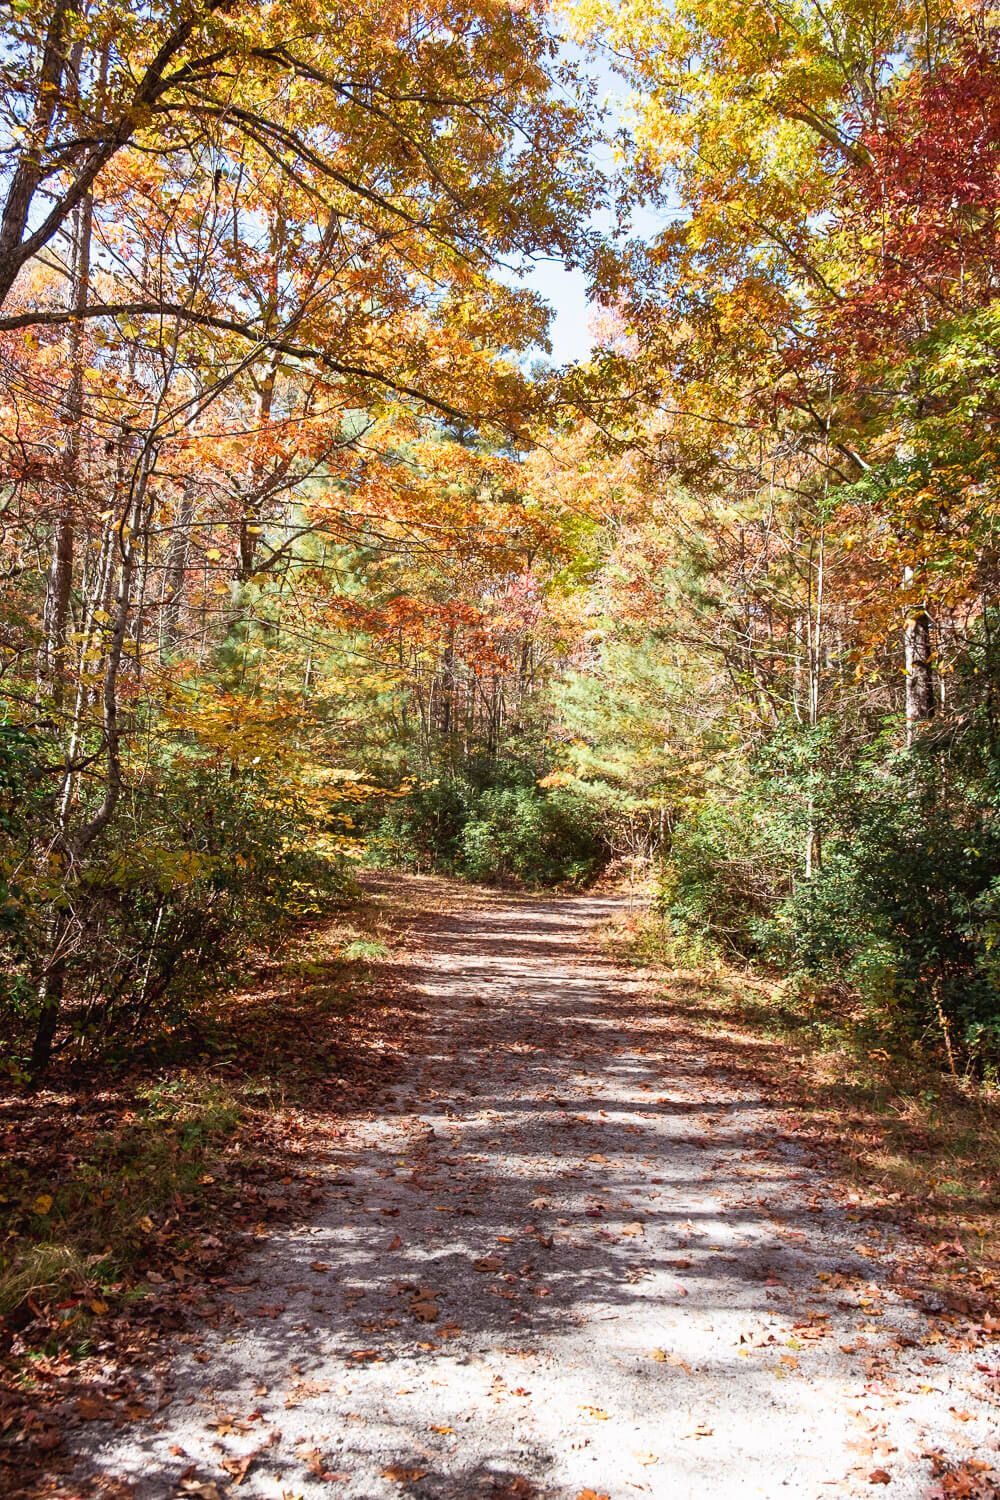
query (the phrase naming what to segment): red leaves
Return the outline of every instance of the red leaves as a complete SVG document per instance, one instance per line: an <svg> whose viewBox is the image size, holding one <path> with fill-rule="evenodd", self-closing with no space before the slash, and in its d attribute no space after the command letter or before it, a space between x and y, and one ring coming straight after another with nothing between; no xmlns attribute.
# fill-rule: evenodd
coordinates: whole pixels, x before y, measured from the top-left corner
<svg viewBox="0 0 1000 1500"><path fill-rule="evenodd" d="M994 40L980 46L971 42L958 62L939 67L931 78L918 72L900 89L891 122L863 137L868 159L845 178L847 200L842 213L857 224L860 238L877 233L878 262L862 259L854 293L838 307L835 327L868 348L884 350L929 307L935 322L943 306L958 309L952 298L960 282L959 301L966 307L981 305L995 294L994 222L1000 206L1000 53Z"/></svg>

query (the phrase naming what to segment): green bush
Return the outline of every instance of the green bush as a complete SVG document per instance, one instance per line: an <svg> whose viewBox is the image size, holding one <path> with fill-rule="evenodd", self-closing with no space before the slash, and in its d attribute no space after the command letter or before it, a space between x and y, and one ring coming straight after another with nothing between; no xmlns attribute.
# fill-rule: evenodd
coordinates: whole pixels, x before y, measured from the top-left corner
<svg viewBox="0 0 1000 1500"><path fill-rule="evenodd" d="M463 828L460 867L473 879L486 882L506 880L513 877L529 885L580 884L595 875L607 860L607 847L600 829L600 807L585 796L558 789L546 793L535 787L493 788L480 795L472 817Z"/></svg>
<svg viewBox="0 0 1000 1500"><path fill-rule="evenodd" d="M979 1070L995 1069L1000 1058L1000 838L992 788L997 773L988 755L947 763L934 743L902 753L876 740L864 753L831 768L818 780L825 740L814 735L807 755L792 741L772 742L741 789L705 802L676 828L664 866L660 903L677 950L697 959L720 954L755 960L850 991L864 1002L870 1025L891 1037L931 1038ZM804 854L811 826L815 864L809 879L804 872Z"/></svg>
<svg viewBox="0 0 1000 1500"><path fill-rule="evenodd" d="M580 884L593 877L607 862L609 853L600 801L563 788L545 789L538 786L530 772L514 763L491 768L495 784L483 784L472 775L445 778L417 789L390 807L374 828L369 842L370 856L378 863L457 874L485 883L515 880L528 885Z"/></svg>
<svg viewBox="0 0 1000 1500"><path fill-rule="evenodd" d="M264 772L236 775L213 758L193 756L174 747L120 805L81 869L52 874L32 851L32 828L0 829L9 850L18 853L26 885L22 898L10 899L0 938L5 973L0 1009L6 1023L0 1059L16 1072L24 1065L40 1006L40 974L51 924L59 922L61 1018L57 1049L79 1056L130 1048L183 1019L193 1002L239 966L248 948L287 921L318 914L348 885L343 864L308 851L306 812L299 817L281 786L271 786ZM17 920L21 907L32 914L31 922Z"/></svg>
<svg viewBox="0 0 1000 1500"><path fill-rule="evenodd" d="M463 829L471 814L476 791L467 781L454 777L443 777L435 781L414 787L405 797L392 803L375 824L369 836L369 856L374 862L417 871L443 870L456 871L460 862Z"/></svg>
<svg viewBox="0 0 1000 1500"><path fill-rule="evenodd" d="M716 955L751 957L760 955L767 942L762 936L781 892L788 887L788 872L779 861L768 857L768 828L749 803L740 801L732 803L707 802L677 827L663 868L660 901L680 956L692 962Z"/></svg>
<svg viewBox="0 0 1000 1500"><path fill-rule="evenodd" d="M947 806L936 794L934 766L915 757L904 763L881 768L874 776L858 768L853 793L837 806L836 838L828 838L823 867L811 882L798 881L792 894L780 904L772 928L771 954L799 968L843 978L876 1008L892 1014L912 1032L948 1030L949 1040L971 1057L985 1061L1000 1018L1000 970L993 950L1000 925L1000 834L987 808L956 797L953 786Z"/></svg>

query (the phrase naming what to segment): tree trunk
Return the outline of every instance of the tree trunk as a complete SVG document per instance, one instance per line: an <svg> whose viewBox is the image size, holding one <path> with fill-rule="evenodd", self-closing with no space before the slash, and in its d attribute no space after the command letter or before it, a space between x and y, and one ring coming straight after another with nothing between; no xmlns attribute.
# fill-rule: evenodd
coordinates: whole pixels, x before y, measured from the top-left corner
<svg viewBox="0 0 1000 1500"><path fill-rule="evenodd" d="M167 658L178 648L180 637L180 621L194 510L194 485L192 481L185 481L174 513L173 530L164 570L163 597L161 616L161 660Z"/></svg>
<svg viewBox="0 0 1000 1500"><path fill-rule="evenodd" d="M905 709L906 723L906 742L908 747L912 745L920 725L934 718L936 703L930 617L924 604L911 609L906 622L904 639L905 651L906 693Z"/></svg>
<svg viewBox="0 0 1000 1500"><path fill-rule="evenodd" d="M73 323L70 332L70 379L63 407L63 416L67 429L63 461L63 499L55 523L44 611L45 644L40 686L49 688L57 707L63 703L68 667L67 656L69 619L75 556L75 516L79 492L83 405L83 324ZM80 205L76 216L73 265L73 305L80 313L86 309L89 295L93 207L89 194Z"/></svg>
<svg viewBox="0 0 1000 1500"><path fill-rule="evenodd" d="M69 927L65 914L58 915L50 922L48 946L49 958L38 988L39 1009L29 1065L29 1077L33 1086L42 1078L50 1062L64 995L66 966L64 946L69 935Z"/></svg>

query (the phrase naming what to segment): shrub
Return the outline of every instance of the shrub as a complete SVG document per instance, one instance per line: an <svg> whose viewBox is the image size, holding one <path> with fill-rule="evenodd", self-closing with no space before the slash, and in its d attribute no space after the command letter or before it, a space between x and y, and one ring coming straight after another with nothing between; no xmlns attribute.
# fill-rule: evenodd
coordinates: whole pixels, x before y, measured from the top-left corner
<svg viewBox="0 0 1000 1500"><path fill-rule="evenodd" d="M475 793L468 781L455 777L443 777L432 782L417 786L403 798L391 804L374 826L368 841L369 857L375 862L418 871L440 870L455 871L459 865L463 829L468 819Z"/></svg>
<svg viewBox="0 0 1000 1500"><path fill-rule="evenodd" d="M821 786L817 781L815 745L807 757L773 742L740 791L705 802L677 827L665 860L660 901L675 946L695 959L718 953L756 959L852 992L864 1002L869 1024L886 1037L934 1038L950 1055L981 1071L995 1068L1000 1060L1000 834L993 811L995 800L984 787L994 775L991 764L943 767L939 747L927 746L903 754L875 741L865 753L830 769ZM816 866L806 879L803 857L811 821L815 832Z"/></svg>
<svg viewBox="0 0 1000 1500"><path fill-rule="evenodd" d="M529 885L580 884L595 875L608 859L607 846L599 826L599 806L584 796L559 789L549 792L525 786L489 789L478 798L473 815L463 828L460 865L464 873L478 881L502 881L513 877Z"/></svg>
<svg viewBox="0 0 1000 1500"><path fill-rule="evenodd" d="M369 843L370 856L375 862L426 870L434 869L488 883L516 880L529 885L579 884L594 876L610 858L599 800L564 788L539 788L530 770L511 762L485 771L472 769L466 776L451 776L418 788L389 808L374 828ZM484 773L492 778L483 786Z"/></svg>
<svg viewBox="0 0 1000 1500"><path fill-rule="evenodd" d="M693 959L723 954L751 957L762 953L762 929L772 915L778 895L788 884L788 871L766 856L765 829L751 806L739 801L729 805L719 802L706 802L677 828L662 870L660 902L680 954Z"/></svg>
<svg viewBox="0 0 1000 1500"><path fill-rule="evenodd" d="M178 752L170 755L120 804L114 819L81 867L54 878L33 854L31 829L18 830L16 840L25 888L0 936L5 956L3 1061L16 1072L24 1065L40 1005L39 978L53 920L60 924L59 976L61 1011L58 1050L80 1056L137 1045L164 1027L178 1024L196 1000L234 969L249 946L289 920L316 914L346 887L342 863L309 851L306 816L264 773L236 776L214 759ZM22 906L33 914L31 923L15 920Z"/></svg>

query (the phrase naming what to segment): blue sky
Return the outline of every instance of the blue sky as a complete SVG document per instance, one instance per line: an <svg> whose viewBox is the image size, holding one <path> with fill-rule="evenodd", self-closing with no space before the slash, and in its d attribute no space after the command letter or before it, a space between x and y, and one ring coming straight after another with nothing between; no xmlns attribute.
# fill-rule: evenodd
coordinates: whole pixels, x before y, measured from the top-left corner
<svg viewBox="0 0 1000 1500"><path fill-rule="evenodd" d="M587 296L586 276L582 272L568 269L559 262L536 262L528 274L520 278L519 284L528 286L542 295L555 311L549 332L552 348L552 358L555 363L562 364L586 358L590 351L591 343L588 326L593 310Z"/></svg>
<svg viewBox="0 0 1000 1500"><path fill-rule="evenodd" d="M588 299L586 276L582 271L568 269L561 261L539 259L527 266L520 274L512 273L510 278L514 283L536 290L554 310L549 332L553 363L562 364L586 358L591 350L590 322L595 309ZM613 129L626 115L630 87L600 55L585 52L568 42L563 50L598 86L598 102L609 109L608 129ZM662 211L640 209L631 217L630 233L651 237L663 223ZM593 225L606 232L614 227L609 213L593 216ZM606 170L611 162L610 151L600 159Z"/></svg>

